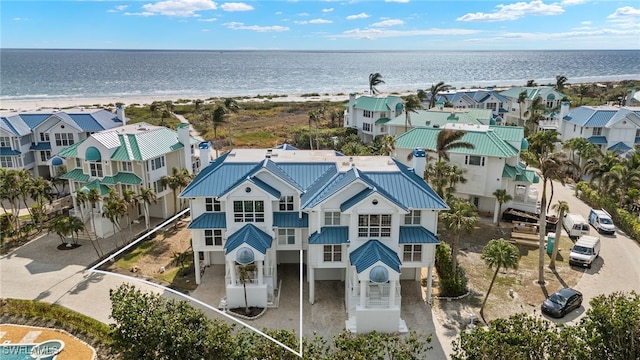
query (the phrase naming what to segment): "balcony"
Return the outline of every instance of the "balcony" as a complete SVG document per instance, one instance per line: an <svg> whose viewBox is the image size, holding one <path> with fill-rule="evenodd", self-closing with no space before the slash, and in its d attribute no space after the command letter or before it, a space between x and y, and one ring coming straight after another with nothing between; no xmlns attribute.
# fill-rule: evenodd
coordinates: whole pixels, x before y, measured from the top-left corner
<svg viewBox="0 0 640 360"><path fill-rule="evenodd" d="M394 289L391 288L390 284L368 284L364 309L387 309L391 308L390 296L394 296L394 307L399 307L401 303L401 287L398 281ZM350 305L355 306L360 304L360 283L352 284L349 291L350 299Z"/></svg>

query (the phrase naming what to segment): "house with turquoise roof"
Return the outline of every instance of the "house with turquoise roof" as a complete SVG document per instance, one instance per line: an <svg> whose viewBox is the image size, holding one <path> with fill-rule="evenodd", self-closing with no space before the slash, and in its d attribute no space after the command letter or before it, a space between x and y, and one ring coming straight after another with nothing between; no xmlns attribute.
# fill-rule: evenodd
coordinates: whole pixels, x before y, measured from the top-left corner
<svg viewBox="0 0 640 360"><path fill-rule="evenodd" d="M396 117L403 113L403 102L401 96L385 95L363 95L356 98L356 94L350 94L349 99L344 114L344 127L354 128L358 130L358 135L364 143L371 143L375 137L389 134L386 124L391 119Z"/></svg>
<svg viewBox="0 0 640 360"><path fill-rule="evenodd" d="M458 109L439 107L435 107L428 110L418 110L410 114L410 123L408 123L405 114L400 115L392 119L385 123L388 134L398 136L413 128L440 128L449 123L453 123L475 125L496 125L491 110L485 109Z"/></svg>
<svg viewBox="0 0 640 360"><path fill-rule="evenodd" d="M340 281L344 287L345 315L335 321L344 321L348 331L360 333L373 331L390 332L404 332L409 331L400 315L402 305L401 286L417 286L422 277L422 269L426 268L427 301L430 301L432 271L435 260L435 248L439 241L436 235L439 212L449 208L422 178L418 176L405 165L390 157L374 156L348 157L330 150L300 150L290 147L276 149L233 149L204 167L179 196L189 200L192 220L188 228L192 231L196 284L212 281L224 281L226 291L221 296L221 304L229 308L245 307L245 290L247 306L276 307L283 264L302 264L306 269L304 276L310 304L328 295L315 292L317 281ZM224 280L199 269L209 265L224 267ZM240 273L246 274L247 265L251 265L248 280L241 280Z"/></svg>
<svg viewBox="0 0 640 360"><path fill-rule="evenodd" d="M99 201L92 210L89 204L80 204L77 200L77 192L96 188L103 198L112 190L121 195L126 188L137 193L143 188L153 189L158 201L148 205L148 212L143 208L146 204L141 204L129 212L130 218L135 220L143 216L148 226L150 217L167 218L179 210L174 208L173 191L165 186L160 179L164 176L171 175L174 167L179 170L186 169L191 173L199 171L199 160L195 150L199 141L189 136L189 124L179 124L177 131L163 127L150 125L146 123L136 123L94 133L81 141L62 150L55 156L68 171L59 178L68 180L74 207L70 213L87 221L87 229L92 227L89 217L94 215L95 227L94 232L97 237L103 238L113 234L113 225L102 215L104 200Z"/></svg>
<svg viewBox="0 0 640 360"><path fill-rule="evenodd" d="M512 201L503 205L503 209L510 207L526 211L537 212L538 193L533 184L539 183L539 177L535 171L527 168L520 160L520 151L528 148L523 127L450 123L446 123L442 128L415 128L397 138L394 156L397 160L412 168L415 173L422 176L429 162L435 162L434 156L439 132L445 129L460 130L466 133L460 140L473 144L475 149L453 149L449 151L450 163L464 170L465 183L458 183L455 196L467 199L475 205L481 213L491 214L497 222L499 206L493 193L499 189L504 189L513 197Z"/></svg>
<svg viewBox="0 0 640 360"><path fill-rule="evenodd" d="M623 107L606 105L608 106L581 106L570 111L567 115L562 118L558 131L561 135L561 140L564 142L572 138L581 137L598 146L601 152L609 151L613 151L619 154L625 154L633 150L636 146L640 146L640 107L623 106Z"/></svg>
<svg viewBox="0 0 640 360"><path fill-rule="evenodd" d="M84 140L93 133L122 126L128 119L124 116L124 107L118 107L115 114L105 109L89 109L79 108L60 111L42 111L19 113L11 113L0 117L0 167L8 169L25 169L31 171L34 177L40 176L49 179L59 175L54 171L56 166L60 166L60 159L55 159L54 155L69 146Z"/></svg>
<svg viewBox="0 0 640 360"><path fill-rule="evenodd" d="M504 124L516 124L519 126L524 126L529 117L524 115L530 107L534 99L540 97L546 109L544 112L545 120L552 121L565 115L566 111L562 112L561 106L565 95L551 86L538 86L534 87L515 87L499 92L499 94L508 100L504 108L509 111L502 114ZM525 92L526 96L523 103L517 103L521 92ZM568 102L565 109L568 110Z"/></svg>

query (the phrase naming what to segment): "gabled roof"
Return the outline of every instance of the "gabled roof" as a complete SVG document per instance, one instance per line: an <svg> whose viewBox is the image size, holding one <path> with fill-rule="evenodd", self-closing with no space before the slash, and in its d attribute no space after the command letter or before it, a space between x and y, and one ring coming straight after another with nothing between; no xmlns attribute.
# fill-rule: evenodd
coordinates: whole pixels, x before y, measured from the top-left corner
<svg viewBox="0 0 640 360"><path fill-rule="evenodd" d="M396 109L390 105L392 105L400 99L398 96L389 96L381 97L364 95L359 97L355 101L355 108L358 109L367 110L377 112L385 112Z"/></svg>
<svg viewBox="0 0 640 360"><path fill-rule="evenodd" d="M436 236L432 232L425 228L421 226L399 226L399 244L439 244L440 242Z"/></svg>
<svg viewBox="0 0 640 360"><path fill-rule="evenodd" d="M2 117L0 119L0 128L16 136L22 136L30 134L31 130L29 126L17 115L12 115L14 116Z"/></svg>
<svg viewBox="0 0 640 360"><path fill-rule="evenodd" d="M612 151L620 153L624 153L632 149L634 149L622 142L619 142L611 146L606 150L608 151Z"/></svg>
<svg viewBox="0 0 640 360"><path fill-rule="evenodd" d="M328 226L326 227L322 227L320 233L315 232L310 236L308 241L310 245L324 245L339 244L348 243L348 236L349 230L348 226Z"/></svg>
<svg viewBox="0 0 640 360"><path fill-rule="evenodd" d="M102 184L113 185L120 183L123 184L134 185L138 185L142 183L142 179L133 173L127 172L119 172L112 176L105 176L102 181Z"/></svg>
<svg viewBox="0 0 640 360"><path fill-rule="evenodd" d="M20 151L14 150L9 147L0 147L0 155L3 156L13 156L20 155L21 153Z"/></svg>
<svg viewBox="0 0 640 360"><path fill-rule="evenodd" d="M298 212L273 212L273 226L281 228L304 228L308 227L308 213L302 213L302 217L299 217Z"/></svg>
<svg viewBox="0 0 640 360"><path fill-rule="evenodd" d="M533 100L539 96L546 100L551 95L555 99L560 100L565 96L556 90L551 86L538 86L536 87L513 87L505 91L501 91L499 94L505 97L514 99L518 99L521 92L524 91L526 92L528 100Z"/></svg>
<svg viewBox="0 0 640 360"><path fill-rule="evenodd" d="M254 225L249 223L228 237L224 247L225 251L225 255L242 245L245 244L250 246L263 254L271 247L273 238L261 230Z"/></svg>
<svg viewBox="0 0 640 360"><path fill-rule="evenodd" d="M204 170L200 172L182 192L179 197L219 197L223 195L228 191L247 178L247 176L261 166L261 163L257 164L253 163L221 163L217 166L213 168L214 162Z"/></svg>
<svg viewBox="0 0 640 360"><path fill-rule="evenodd" d="M28 134L45 121L53 116L57 117L74 128L78 131L87 132L94 132L101 131L121 126L122 122L115 114L104 109L90 109L86 110L80 109L68 109L70 110L26 113L20 113L6 117L2 117L0 123L6 122L10 122L16 130L14 134L21 136Z"/></svg>
<svg viewBox="0 0 640 360"><path fill-rule="evenodd" d="M281 194L280 191L274 188L268 184L256 177L252 177L248 179L248 181L254 184L277 199L279 199Z"/></svg>
<svg viewBox="0 0 640 360"><path fill-rule="evenodd" d="M368 241L356 249L349 254L351 265L355 266L358 273L361 273L379 261L400 274L400 268L401 262L397 254L397 252L391 249L378 240L374 239Z"/></svg>
<svg viewBox="0 0 640 360"><path fill-rule="evenodd" d="M452 149L448 152L455 153L484 156L501 157L507 158L517 155L520 151L499 136L497 132L490 128L481 126L481 128L465 130L465 134L459 141L469 142L474 145L475 149L466 149L462 148ZM415 128L399 136L396 140L396 147L407 149L421 148L428 149L436 149L437 139L438 133L443 129L423 128Z"/></svg>
<svg viewBox="0 0 640 360"><path fill-rule="evenodd" d="M468 124L488 124L492 117L491 110L477 109L469 109L469 111L454 111L454 109L449 109L452 111L428 110L419 110L410 114L411 127L442 127L447 123L452 122ZM406 119L406 115L402 114L392 119L385 124L388 126L405 126Z"/></svg>
<svg viewBox="0 0 640 360"><path fill-rule="evenodd" d="M49 142L40 142L37 144L33 144L30 146L30 150L40 151L47 150L51 150L51 143Z"/></svg>
<svg viewBox="0 0 640 360"><path fill-rule="evenodd" d="M604 136L592 136L586 139L591 143L598 145L604 145L608 143L607 138Z"/></svg>
<svg viewBox="0 0 640 360"><path fill-rule="evenodd" d="M564 121L584 127L610 127L614 124L625 119L627 119L633 122L638 126L640 126L640 110L631 110L623 107L621 108L609 106L581 106L570 111L563 119Z"/></svg>
<svg viewBox="0 0 640 360"><path fill-rule="evenodd" d="M82 169L78 168L76 168L60 176L60 179L68 179L72 180L76 182L86 182L88 181L90 177L88 174L84 174Z"/></svg>
<svg viewBox="0 0 640 360"><path fill-rule="evenodd" d="M100 193L100 195L104 195L108 194L110 189L108 186L104 185L97 179L86 184L81 188L84 189L84 188L91 189L98 189Z"/></svg>
<svg viewBox="0 0 640 360"><path fill-rule="evenodd" d="M226 229L226 214L223 212L207 212L202 214L195 219L189 224L188 229Z"/></svg>
<svg viewBox="0 0 640 360"><path fill-rule="evenodd" d="M276 149L289 150L299 150L299 149L289 144L285 143L284 144L277 146Z"/></svg>

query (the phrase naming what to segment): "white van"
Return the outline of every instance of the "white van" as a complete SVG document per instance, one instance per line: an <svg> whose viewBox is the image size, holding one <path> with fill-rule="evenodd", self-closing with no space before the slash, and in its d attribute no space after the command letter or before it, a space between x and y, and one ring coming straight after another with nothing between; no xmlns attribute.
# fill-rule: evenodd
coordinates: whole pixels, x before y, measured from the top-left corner
<svg viewBox="0 0 640 360"><path fill-rule="evenodd" d="M589 224L582 215L573 213L568 213L564 215L563 226L565 230L571 239L577 238L583 235L588 235L590 230Z"/></svg>
<svg viewBox="0 0 640 360"><path fill-rule="evenodd" d="M600 238L593 236L586 235L579 238L573 246L569 255L569 261L570 265L574 265L583 266L590 268L594 260L599 256L600 246Z"/></svg>
<svg viewBox="0 0 640 360"><path fill-rule="evenodd" d="M589 223L600 233L611 234L615 234L615 226L612 220L611 216L607 211L603 209L601 210L591 209L589 216Z"/></svg>

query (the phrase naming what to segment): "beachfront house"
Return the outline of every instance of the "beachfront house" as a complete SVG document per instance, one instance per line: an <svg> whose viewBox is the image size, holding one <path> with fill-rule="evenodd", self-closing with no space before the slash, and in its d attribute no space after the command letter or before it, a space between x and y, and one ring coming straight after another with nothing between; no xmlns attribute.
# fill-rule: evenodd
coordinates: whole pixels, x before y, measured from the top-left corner
<svg viewBox="0 0 640 360"><path fill-rule="evenodd" d="M375 137L389 134L388 129L385 124L391 119L403 113L403 101L400 96L388 95L363 95L358 97L354 94L350 94L349 99L344 112L344 127L348 127L357 129L359 138L365 143L371 143Z"/></svg>
<svg viewBox="0 0 640 360"><path fill-rule="evenodd" d="M422 175L430 162L433 166L438 134L444 129L460 130L466 132L461 141L472 143L475 149L453 149L448 151L451 163L464 170L463 177L468 181L457 184L455 196L467 199L477 207L480 213L493 216L495 222L499 219L499 204L493 193L499 189L505 189L514 199L503 205L503 209L510 207L525 211L537 212L538 193L533 184L539 182L539 176L520 161L520 151L528 149L528 143L524 136L524 128L515 126L504 126L451 123L446 123L442 128L415 128L398 137L396 141L395 158L414 169L415 173Z"/></svg>
<svg viewBox="0 0 640 360"><path fill-rule="evenodd" d="M536 86L534 87L515 87L499 92L499 94L508 100L504 108L509 110L501 115L505 124L516 124L519 126L527 126L527 122L530 118L531 114L525 115L530 108L532 103L536 98L540 97L545 107L543 112L544 120L553 120L561 117L561 104L566 95L556 90L551 86ZM521 93L526 93L523 102L518 102Z"/></svg>
<svg viewBox="0 0 640 360"><path fill-rule="evenodd" d="M65 148L82 141L94 133L122 126L128 119L124 116L124 107L118 107L115 114L103 109L87 109L81 108L58 111L43 111L19 113L15 113L0 117L0 167L10 169L23 169L31 171L34 177L40 176L47 179L53 178L59 175L55 171L61 164L59 159L52 157Z"/></svg>
<svg viewBox="0 0 640 360"><path fill-rule="evenodd" d="M503 114L508 112L506 107L510 100L490 87L486 89L464 90L450 90L438 93L436 96L436 104L449 105L454 109L458 110L473 109L483 109L490 110L494 120L500 122ZM431 100L431 93L429 92L424 102L426 108Z"/></svg>
<svg viewBox="0 0 640 360"><path fill-rule="evenodd" d="M410 113L410 124L407 120L405 114L400 115L392 119L385 124L390 135L398 136L414 128L440 128L448 123L452 123L476 125L495 125L495 121L491 111L487 109L463 109L445 108L438 106L428 110L420 110Z"/></svg>
<svg viewBox="0 0 640 360"><path fill-rule="evenodd" d="M85 139L62 150L56 157L66 166L67 172L60 177L67 180L73 197L73 209L71 214L86 220L88 229L92 228L90 217L94 218L96 236L101 238L113 235L113 227L109 220L102 216L105 199L111 189L121 195L126 188L139 194L142 188L153 189L158 201L150 204L139 203L129 211L129 219L137 219L144 216L148 227L150 217L168 218L181 209L180 202L175 202L173 191L161 182L163 176L172 175L173 167L179 170L187 169L190 174L199 171L199 161L195 149L199 141L189 136L189 124L178 124L177 131L163 127L150 125L146 123L136 123L94 133ZM77 192L86 192L93 188L97 189L102 198L91 207L90 203L81 204L77 200ZM204 153L209 153L208 143L203 143Z"/></svg>
<svg viewBox="0 0 640 360"><path fill-rule="evenodd" d="M575 108L562 118L558 131L561 135L561 140L565 142L570 139L578 137L585 138L590 142L597 145L602 152L609 151L613 151L623 155L633 150L635 146L640 145L640 107L614 106L606 105L608 106L583 106Z"/></svg>
<svg viewBox="0 0 640 360"><path fill-rule="evenodd" d="M375 156L348 157L329 150L235 149L228 152L203 169L181 193L181 197L190 201L192 220L188 228L192 230L196 283L215 280L202 277L199 269L207 265L220 264L225 266L226 307L245 307L244 285L248 306L265 307L272 306L278 283L278 269L281 264L300 262L302 251L310 304L325 295L315 293L316 281L342 281L344 286L346 315L345 326L352 332L382 331L387 332L408 331L401 317L401 281L420 281L422 268L427 268L427 301L430 301L432 270L434 266L438 213L448 207L424 181L405 165L389 157ZM250 268L250 276L239 276Z"/></svg>

